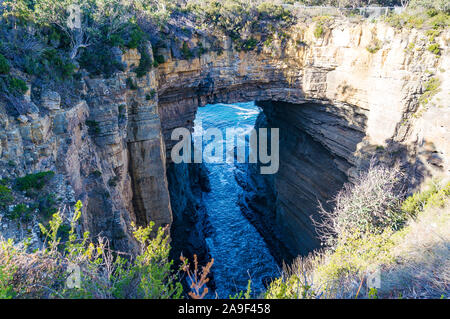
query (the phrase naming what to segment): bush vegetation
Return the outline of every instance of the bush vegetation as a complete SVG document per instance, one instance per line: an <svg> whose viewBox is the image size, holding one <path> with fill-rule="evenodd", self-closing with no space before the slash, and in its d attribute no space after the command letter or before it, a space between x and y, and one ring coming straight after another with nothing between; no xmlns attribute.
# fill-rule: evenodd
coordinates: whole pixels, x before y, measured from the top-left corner
<svg viewBox="0 0 450 319"><path fill-rule="evenodd" d="M317 38L319 38L323 36L324 32L327 27L327 24L331 21L331 17L327 16L315 16L317 17L313 17L313 21L315 21L314 36Z"/></svg>
<svg viewBox="0 0 450 319"><path fill-rule="evenodd" d="M166 229L159 228L155 237L149 238L154 224L152 223L147 227L134 227L133 233L140 247L139 255L134 257L111 251L107 240L99 237L96 243L90 241L89 233L77 234L77 224L81 214L82 203L78 202L75 207L73 217L69 224L64 224L60 212L54 214L47 228L40 224L41 233L46 239L46 246L29 253L26 245L20 248L10 240L0 242L0 298L162 298L182 298L182 286L178 278L178 271L172 271L173 264L168 257L170 247ZM67 233L65 242L61 237L61 233Z"/></svg>
<svg viewBox="0 0 450 319"><path fill-rule="evenodd" d="M380 234L388 228L394 230L398 230L402 226L409 216L400 209L403 198L404 192L402 188L403 182L403 175L398 166L391 168L386 167L382 165L376 165L372 163L368 171L360 173L353 184L346 184L343 188L337 195L335 199L335 208L331 211L327 211L321 208L321 217L320 221L316 221L321 233L322 241L327 243L332 246L345 241L347 237L353 238L356 231L361 234Z"/></svg>
<svg viewBox="0 0 450 319"><path fill-rule="evenodd" d="M312 253L306 257L298 257L291 266L284 266L283 276L272 282L266 294L266 298L375 298L379 297L428 298L448 297L449 272L445 268L449 266L450 256L448 246L450 219L449 211L450 183L433 182L424 191L416 193L401 201L402 195L396 191L401 175L398 169L390 170L385 167L373 166L368 172L361 175L353 186L347 185L337 196L335 209L331 212L322 212L325 216L325 237L331 245L323 250ZM382 286L378 289L369 287L366 282L369 275L376 270L380 271Z"/></svg>
<svg viewBox="0 0 450 319"><path fill-rule="evenodd" d="M426 82L424 86L423 93L420 97L418 102L422 105L427 105L430 101L432 97L440 91L440 89L441 81L436 77L432 77Z"/></svg>
<svg viewBox="0 0 450 319"><path fill-rule="evenodd" d="M393 26L397 28L407 28L426 29L441 30L446 28L450 23L450 11L444 11L443 9L439 9L440 6L435 6L438 8L430 8L427 10L422 9L429 6L423 6L418 4L416 5L411 5L411 10L406 10L400 14L390 13L385 19L386 22Z"/></svg>
<svg viewBox="0 0 450 319"><path fill-rule="evenodd" d="M55 173L52 171L43 171L45 172L40 172L32 174L29 174L16 180L16 187L21 191L26 191L31 189L40 190L44 187L47 182L53 177Z"/></svg>
<svg viewBox="0 0 450 319"><path fill-rule="evenodd" d="M5 185L0 184L0 209L5 209L9 204L13 202L14 198L11 193L11 189Z"/></svg>
<svg viewBox="0 0 450 319"><path fill-rule="evenodd" d="M0 55L0 74L8 74L10 70L10 65L7 59L1 54Z"/></svg>
<svg viewBox="0 0 450 319"><path fill-rule="evenodd" d="M380 49L382 45L379 39L375 38L376 39L373 39L369 46L366 47L366 49L368 52L373 54L380 50Z"/></svg>

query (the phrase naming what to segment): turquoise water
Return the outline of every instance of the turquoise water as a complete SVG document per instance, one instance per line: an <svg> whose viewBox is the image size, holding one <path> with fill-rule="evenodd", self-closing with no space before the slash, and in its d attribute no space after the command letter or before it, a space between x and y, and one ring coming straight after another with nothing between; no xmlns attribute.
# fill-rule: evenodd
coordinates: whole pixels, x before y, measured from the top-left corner
<svg viewBox="0 0 450 319"><path fill-rule="evenodd" d="M212 228L211 235L207 239L207 245L214 260L213 270L218 298L226 298L240 291L246 291L248 280L251 279L252 296L255 297L264 291L263 278L267 276L271 277L279 273L276 263L263 239L252 224L244 217L238 204L238 198L242 190L234 178L235 165L231 163L205 163L208 169L211 186L211 191L203 195L204 202L207 212L207 217ZM200 122L204 130L211 127L217 127L225 134L225 129L230 128L241 137L254 127L256 118L261 110L252 102L247 103L207 105L198 109L194 125L194 138L201 133Z"/></svg>

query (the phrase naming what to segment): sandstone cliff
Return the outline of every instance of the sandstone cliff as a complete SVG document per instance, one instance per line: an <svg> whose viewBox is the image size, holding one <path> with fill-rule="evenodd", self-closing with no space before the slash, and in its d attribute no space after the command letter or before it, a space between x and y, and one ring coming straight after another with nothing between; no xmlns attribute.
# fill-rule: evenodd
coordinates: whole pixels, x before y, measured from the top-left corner
<svg viewBox="0 0 450 319"><path fill-rule="evenodd" d="M83 228L110 238L115 248L131 251L136 247L130 235L130 223L145 224L152 220L159 226L170 224L181 226L180 215L191 210L192 203L178 198L195 178L195 172L167 172L170 162L169 154L173 143L170 139L171 130L177 126L192 127L197 107L209 103L257 100L263 108L268 125L280 127L282 134L281 164L279 173L264 181L250 173L247 182L248 192L247 204L257 207L254 196L261 192L274 198L274 206L260 209L261 232L269 228L291 254L304 253L318 245L309 216L315 212L317 200L326 203L346 180L350 180L358 168L367 164L373 155L384 161L400 159L408 173L412 186L419 186L428 176L449 175L450 144L448 95L450 83L447 73L449 68L448 30L435 37L441 49L440 55L427 51L427 34L416 30L399 30L382 23L355 23L336 21L327 26L319 38L314 35L315 24L298 24L253 51L236 52L230 39L223 37L223 53L210 51L189 60L173 59L170 48L158 49L157 54L164 56L166 62L139 79L133 71L140 58L138 50L131 50L121 57L128 68L108 79L83 77L82 82L84 93L77 105L61 105L56 92L41 92L38 98L31 96L30 101L34 106L18 118L0 111L0 176L14 178L31 172L53 170L58 177L55 188L74 193L72 197L61 202L69 204L76 198L84 202ZM430 79L439 79L439 88L421 105ZM190 38L191 47L201 42L206 51L211 46L205 38ZM177 216L172 214L171 201L176 203ZM168 175L171 182L181 184L168 186ZM377 43L377 50L372 50L373 43Z"/></svg>

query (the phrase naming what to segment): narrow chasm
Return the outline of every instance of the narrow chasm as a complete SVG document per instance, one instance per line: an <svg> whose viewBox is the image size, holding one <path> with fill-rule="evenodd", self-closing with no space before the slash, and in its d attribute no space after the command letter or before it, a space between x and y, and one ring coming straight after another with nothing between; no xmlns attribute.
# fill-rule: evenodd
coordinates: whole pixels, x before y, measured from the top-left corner
<svg viewBox="0 0 450 319"><path fill-rule="evenodd" d="M295 104L269 101L260 101L256 103L263 110L257 119L255 127L279 128L279 171L272 175L263 175L259 173L259 164L250 164L240 169L238 181L245 191L241 197L240 204L245 214L252 222L265 239L278 263L289 263L300 254L304 256L321 247L316 226L320 221L319 204L327 210L331 209L333 204L332 199L348 180L347 172L355 166L354 155L358 143L365 137L366 116L353 106L339 107L333 105L316 103Z"/></svg>
<svg viewBox="0 0 450 319"><path fill-rule="evenodd" d="M171 231L173 242L173 257L177 259L181 253L190 259L196 253L202 265L214 257L212 289L221 298L246 290L248 281L251 280L252 291L255 297L261 294L271 279L279 276L281 265L290 263L298 255L305 256L321 246L314 220L320 223L319 204L327 210L331 209L333 197L349 179L348 173L357 165L354 155L358 145L365 137L366 117L363 111L349 105L338 106L324 103L294 104L270 101L259 101L246 103L209 105L199 108L196 115L192 143L195 148L202 144L203 162L194 164L170 164L168 168L168 178L173 216L173 223ZM226 154L214 154L207 151L212 138L204 131L211 128L219 129L224 139L230 135L238 136L236 145L247 142L253 128L279 128L279 170L274 174L260 174L260 163L239 163L236 159L236 149L231 150L234 160L226 162ZM223 156L221 163L211 163L211 157ZM223 151L227 149L224 140Z"/></svg>
<svg viewBox="0 0 450 319"><path fill-rule="evenodd" d="M238 181L237 175L238 169L235 163L209 163L205 158L202 164L170 164L168 170L168 178L174 221L171 229L173 241L173 254L177 256L181 253L188 258L196 253L202 261L214 257L212 297L227 298L247 289L248 281L251 280L252 296L256 297L264 292L266 280L280 274L278 266L262 236L251 222L246 218L241 209L240 202L244 192ZM245 103L208 105L198 109L195 120L193 140L202 134L202 130L217 128L222 132L225 139L227 129L237 135L237 140L244 137L255 126L255 122L260 110L253 102ZM202 144L206 147L209 141L204 138Z"/></svg>

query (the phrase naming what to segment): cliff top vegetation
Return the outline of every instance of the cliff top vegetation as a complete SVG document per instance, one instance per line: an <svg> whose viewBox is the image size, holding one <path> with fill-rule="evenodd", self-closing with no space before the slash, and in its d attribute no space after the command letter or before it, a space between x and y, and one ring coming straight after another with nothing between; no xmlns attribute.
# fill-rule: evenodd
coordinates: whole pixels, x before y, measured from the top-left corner
<svg viewBox="0 0 450 319"><path fill-rule="evenodd" d="M190 59L211 50L221 53L222 49L223 34L229 36L237 50L250 51L272 39L275 34L282 37L290 26L300 20L310 19L311 15L324 13L293 9L295 4L308 5L326 5L349 9L369 5L408 5L405 1L384 0L370 1L357 0L337 1L332 0L298 1L274 1L260 0L256 1L236 0L219 1L215 0L181 0L177 1L159 0L118 0L114 1L98 0L13 0L0 2L0 17L2 24L0 31L0 89L3 99L18 110L22 95L27 91L27 83L33 82L35 87L48 87L57 90L68 103L78 96L79 81L87 71L92 76L109 76L125 68L119 56L127 49L139 49L141 60L135 71L138 76L142 76L152 68L164 62L165 56L159 50L169 50L175 59ZM444 0L413 0L408 4L412 11L386 15L386 21L397 27L406 26L420 28L442 29L449 25L449 10ZM329 18L327 24L335 18L360 17L356 11L347 10ZM211 45L206 48L201 42L195 43L191 41L193 37L206 38ZM79 6L79 16L77 11L73 5ZM150 43L153 50L149 50Z"/></svg>

